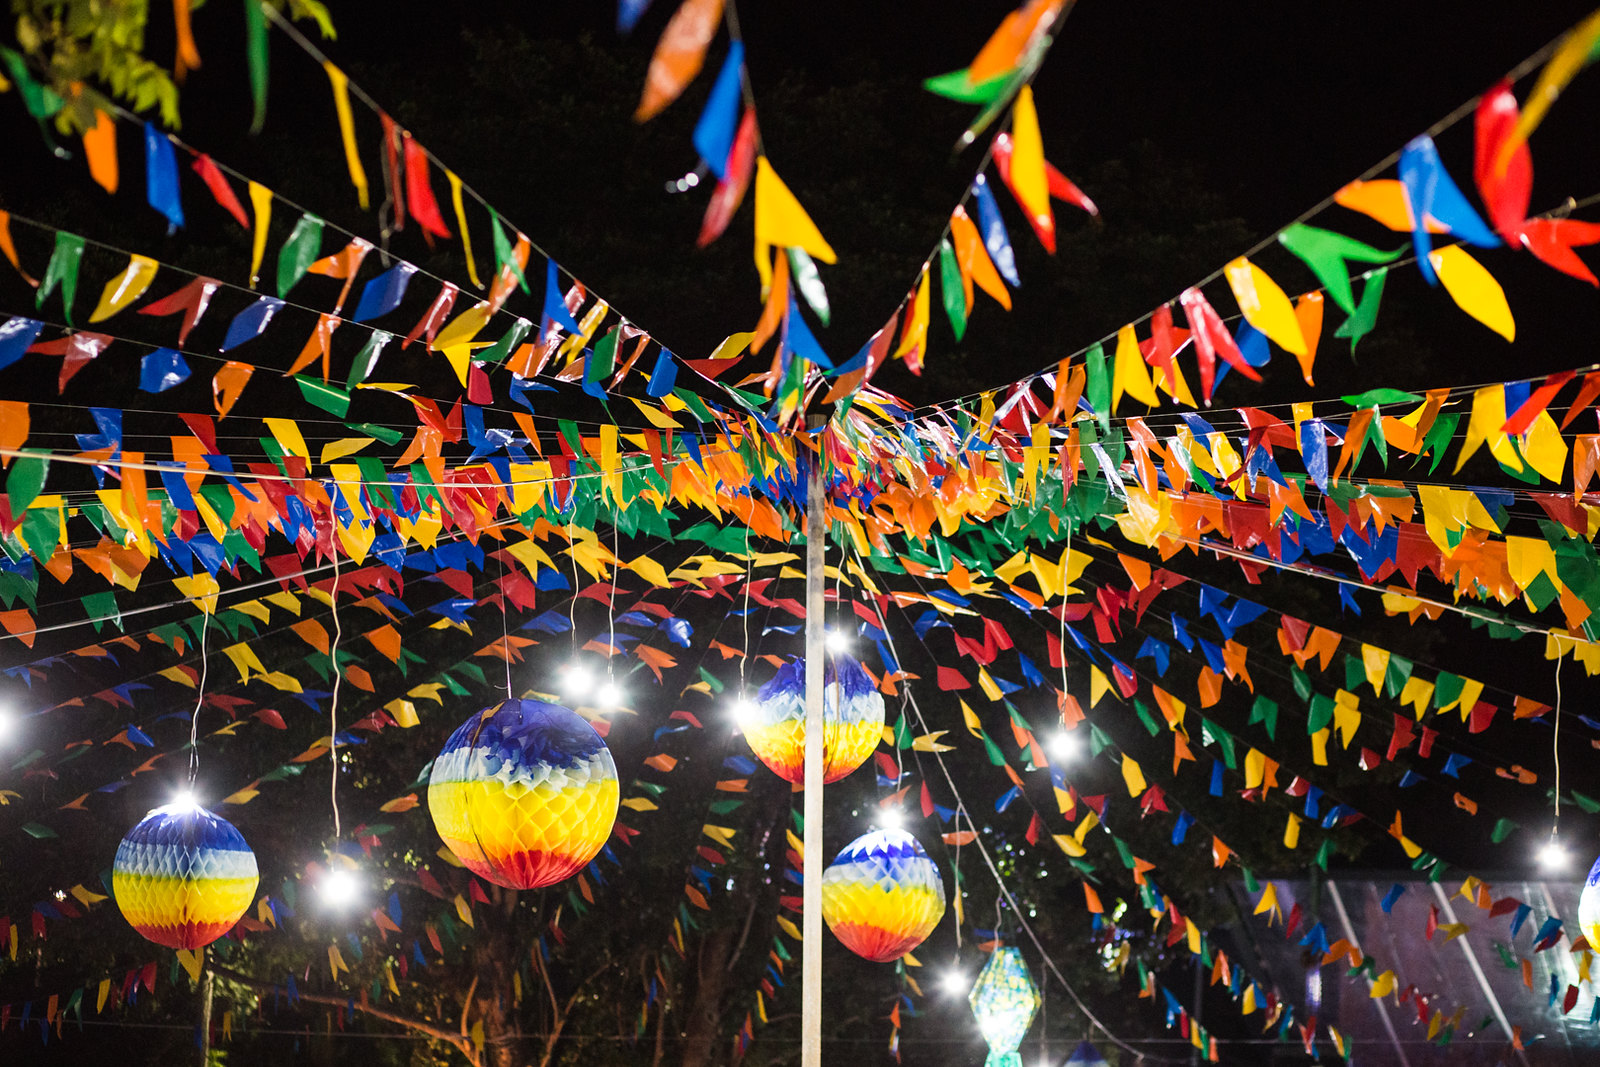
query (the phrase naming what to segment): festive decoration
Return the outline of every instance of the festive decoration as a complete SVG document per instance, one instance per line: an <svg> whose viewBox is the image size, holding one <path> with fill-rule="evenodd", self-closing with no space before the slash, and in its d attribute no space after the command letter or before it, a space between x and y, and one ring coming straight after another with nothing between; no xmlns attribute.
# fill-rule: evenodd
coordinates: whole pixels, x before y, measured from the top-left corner
<svg viewBox="0 0 1600 1067"><path fill-rule="evenodd" d="M428 802L435 826L444 842L470 870L496 884L517 889L530 889L562 881L592 861L609 837L619 805L619 785L611 753L592 726L568 708L539 701L511 699L471 717L454 732L434 762L429 783Z"/></svg>
<svg viewBox="0 0 1600 1067"><path fill-rule="evenodd" d="M1086 1040L1080 1043L1065 1063L1064 1067L1107 1067L1107 1062L1094 1046Z"/></svg>
<svg viewBox="0 0 1600 1067"><path fill-rule="evenodd" d="M1596 859L1585 881L1579 900L1579 928L1590 946L1600 945L1600 859Z"/></svg>
<svg viewBox="0 0 1600 1067"><path fill-rule="evenodd" d="M824 667L824 782L833 783L850 774L870 756L882 737L885 702L860 662L845 654L833 654ZM805 659L797 658L780 668L776 676L761 688L744 732L753 751L772 771L789 782L804 782L805 730Z"/></svg>
<svg viewBox="0 0 1600 1067"><path fill-rule="evenodd" d="M191 950L203 947L225 934L249 908L259 880L255 855L232 824L194 803L174 803L153 810L122 839L115 857L112 874L112 892L125 918L145 939L174 949Z"/></svg>
<svg viewBox="0 0 1600 1067"><path fill-rule="evenodd" d="M917 947L935 928L946 910L943 879L920 843L909 833L893 828L873 831L856 839L843 849L824 873L822 883L823 916L833 934L854 953L874 962L891 962Z"/></svg>
<svg viewBox="0 0 1600 1067"><path fill-rule="evenodd" d="M1004 946L996 949L982 970L969 995L969 1001L982 1033L991 1050L984 1067L1021 1067L1022 1061L1017 1051L1040 1005L1040 997L1017 947Z"/></svg>

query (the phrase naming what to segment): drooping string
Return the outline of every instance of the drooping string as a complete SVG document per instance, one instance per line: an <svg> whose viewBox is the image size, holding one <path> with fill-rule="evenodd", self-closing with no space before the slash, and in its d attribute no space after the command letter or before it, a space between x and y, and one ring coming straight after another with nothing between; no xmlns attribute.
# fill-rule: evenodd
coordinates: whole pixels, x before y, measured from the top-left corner
<svg viewBox="0 0 1600 1067"><path fill-rule="evenodd" d="M199 763L198 748L198 722L206 691L208 673L207 640L211 611L207 610L202 598L202 624L199 641L200 669L196 702L191 718L191 729L189 743L190 752L188 782L189 789L192 795L196 784Z"/></svg>
<svg viewBox="0 0 1600 1067"><path fill-rule="evenodd" d="M338 597L340 581L340 561L337 544L332 552L334 575L331 589L332 615L334 633L329 653L332 676L329 717L330 731L329 743L330 753L330 803L332 811L335 843L341 835L341 823L337 791L339 769L337 716L342 676L338 660L339 645L342 638L342 626L339 612Z"/></svg>

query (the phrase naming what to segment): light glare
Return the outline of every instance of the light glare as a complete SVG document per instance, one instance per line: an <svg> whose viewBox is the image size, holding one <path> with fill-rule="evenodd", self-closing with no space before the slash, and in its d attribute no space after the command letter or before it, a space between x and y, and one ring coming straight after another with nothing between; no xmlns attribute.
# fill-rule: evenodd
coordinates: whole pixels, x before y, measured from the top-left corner
<svg viewBox="0 0 1600 1067"><path fill-rule="evenodd" d="M968 979L965 973L957 968L953 968L943 976L941 983L946 993L957 995L966 991L968 987Z"/></svg>
<svg viewBox="0 0 1600 1067"><path fill-rule="evenodd" d="M1064 762L1076 759L1081 753L1082 743L1074 732L1060 731L1051 736L1047 744L1050 757Z"/></svg>
<svg viewBox="0 0 1600 1067"><path fill-rule="evenodd" d="M825 646L828 651L836 654L848 651L850 644L849 636L837 629L828 630L825 639Z"/></svg>
<svg viewBox="0 0 1600 1067"><path fill-rule="evenodd" d="M598 689L595 699L597 706L604 709L612 709L617 707L621 704L623 697L622 692L618 686L611 682L607 682Z"/></svg>
<svg viewBox="0 0 1600 1067"><path fill-rule="evenodd" d="M905 816L902 810L897 807L880 809L877 818L877 822L880 827L886 829L901 829L905 823Z"/></svg>
<svg viewBox="0 0 1600 1067"><path fill-rule="evenodd" d="M585 697L592 691L594 683L593 677L588 669L578 662L567 665L563 673L563 691L568 698L575 700Z"/></svg>
<svg viewBox="0 0 1600 1067"><path fill-rule="evenodd" d="M1539 864L1545 869L1553 872L1565 869L1568 865L1569 853L1553 833L1550 838L1540 849L1538 855Z"/></svg>
<svg viewBox="0 0 1600 1067"><path fill-rule="evenodd" d="M319 895L324 906L331 910L341 910L354 903L361 894L361 880L355 872L342 868L333 868L324 873L318 884Z"/></svg>

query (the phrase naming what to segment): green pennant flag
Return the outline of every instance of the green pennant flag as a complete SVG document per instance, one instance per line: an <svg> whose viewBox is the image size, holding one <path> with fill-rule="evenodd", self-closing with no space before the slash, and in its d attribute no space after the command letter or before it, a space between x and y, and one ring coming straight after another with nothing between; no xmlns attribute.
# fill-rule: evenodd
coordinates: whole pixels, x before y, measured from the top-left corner
<svg viewBox="0 0 1600 1067"><path fill-rule="evenodd" d="M1111 411L1111 383L1106 364L1106 358L1102 344L1096 343L1086 353L1086 396L1100 426L1102 432L1109 432ZM1084 454L1086 460L1091 453L1086 448Z"/></svg>
<svg viewBox="0 0 1600 1067"><path fill-rule="evenodd" d="M1277 238L1282 246L1307 264L1334 302L1349 315L1355 314L1356 308L1346 262L1350 260L1367 264L1390 263L1402 253L1403 248L1387 252L1332 231L1295 222L1280 233Z"/></svg>
<svg viewBox="0 0 1600 1067"><path fill-rule="evenodd" d="M967 314L964 289L956 256L951 242L947 238L941 240L939 248L941 295L942 303L957 343L963 340L967 325Z"/></svg>
<svg viewBox="0 0 1600 1067"><path fill-rule="evenodd" d="M40 309L59 283L61 291L66 323L73 326L72 308L75 298L79 270L85 244L84 237L57 230L53 251L44 276L36 293L36 307Z"/></svg>
<svg viewBox="0 0 1600 1067"><path fill-rule="evenodd" d="M790 245L786 250L789 258L793 283L824 327L830 325L831 311L827 295L817 267L811 257L804 249Z"/></svg>
<svg viewBox="0 0 1600 1067"><path fill-rule="evenodd" d="M1388 268L1381 267L1369 273L1363 286L1360 303L1344 322L1335 330L1335 336L1350 340L1352 356L1359 342L1374 329L1384 289Z"/></svg>
<svg viewBox="0 0 1600 1067"><path fill-rule="evenodd" d="M282 299L301 280L315 261L319 259L324 225L323 220L309 213L304 213L295 224L288 238L279 250L276 274L277 295Z"/></svg>
<svg viewBox="0 0 1600 1067"><path fill-rule="evenodd" d="M1276 702L1262 695L1257 695L1252 705L1249 720L1249 725L1263 724L1270 740L1275 741L1275 732L1279 707Z"/></svg>
<svg viewBox="0 0 1600 1067"><path fill-rule="evenodd" d="M509 267L525 293L531 292L523 271L515 261L513 247L502 225L499 215L491 207L490 212L493 243L496 260L496 275L501 269Z"/></svg>

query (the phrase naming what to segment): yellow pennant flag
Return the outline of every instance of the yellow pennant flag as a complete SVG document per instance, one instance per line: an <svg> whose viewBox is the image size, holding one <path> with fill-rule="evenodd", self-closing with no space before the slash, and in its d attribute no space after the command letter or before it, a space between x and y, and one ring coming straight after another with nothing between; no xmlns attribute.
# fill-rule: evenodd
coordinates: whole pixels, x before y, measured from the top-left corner
<svg viewBox="0 0 1600 1067"><path fill-rule="evenodd" d="M1124 393L1149 407L1155 407L1160 404L1146 364L1140 352L1133 325L1126 325L1119 331L1114 360L1112 388L1112 409L1114 413Z"/></svg>
<svg viewBox="0 0 1600 1067"><path fill-rule="evenodd" d="M816 259L829 264L837 263L837 256L802 206L763 155L758 157L755 184L755 239L758 246L794 247L802 249Z"/></svg>
<svg viewBox="0 0 1600 1067"><path fill-rule="evenodd" d="M1535 85L1527 97L1526 104L1511 135L1502 146L1495 162L1496 174L1504 174L1512 156L1538 126L1565 87L1583 67L1593 60L1597 44L1600 40L1600 10L1597 10L1566 35L1542 71Z"/></svg>
<svg viewBox="0 0 1600 1067"><path fill-rule="evenodd" d="M1139 764L1130 756L1124 754L1122 759L1121 770L1124 781L1128 789L1130 797L1138 798L1144 791L1147 784Z"/></svg>
<svg viewBox="0 0 1600 1067"><path fill-rule="evenodd" d="M1451 245L1429 253L1429 260L1448 293L1461 309L1511 342L1515 340L1515 323L1501 285L1479 262L1459 246Z"/></svg>
<svg viewBox="0 0 1600 1067"><path fill-rule="evenodd" d="M90 317L90 323L97 323L121 311L138 299L150 288L159 266L158 261L135 254L121 273L107 282L97 305Z"/></svg>
<svg viewBox="0 0 1600 1067"><path fill-rule="evenodd" d="M1011 183L1018 199L1029 214L1035 217L1048 217L1050 213L1048 182L1041 134L1031 86L1025 84L1018 94L1013 108L1012 135Z"/></svg>
<svg viewBox="0 0 1600 1067"><path fill-rule="evenodd" d="M254 217L254 227L250 276L250 285L253 289L259 281L259 273L266 246L272 210L273 195L270 190L256 182L250 181L248 185L248 193L252 206Z"/></svg>
<svg viewBox="0 0 1600 1067"><path fill-rule="evenodd" d="M920 276L917 289L912 302L911 315L903 329L900 342L893 354L896 359L906 358L918 373L927 355L926 348L931 300L929 274L926 265Z"/></svg>
<svg viewBox="0 0 1600 1067"><path fill-rule="evenodd" d="M1246 321L1281 347L1297 356L1306 356L1308 349L1292 304L1283 291L1265 272L1244 257L1239 257L1225 266L1225 275Z"/></svg>
<svg viewBox="0 0 1600 1067"><path fill-rule="evenodd" d="M355 138L353 118L350 104L347 75L330 61L324 61L323 66L331 84L344 152L350 179L357 192L359 205L363 211L369 208L369 191L368 180L361 161Z"/></svg>
<svg viewBox="0 0 1600 1067"><path fill-rule="evenodd" d="M446 168L445 173L450 186L452 203L462 240L468 275L475 288L482 289L483 285L477 271L473 254L469 231L464 209L462 180L452 171Z"/></svg>

